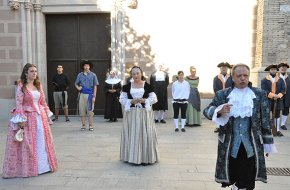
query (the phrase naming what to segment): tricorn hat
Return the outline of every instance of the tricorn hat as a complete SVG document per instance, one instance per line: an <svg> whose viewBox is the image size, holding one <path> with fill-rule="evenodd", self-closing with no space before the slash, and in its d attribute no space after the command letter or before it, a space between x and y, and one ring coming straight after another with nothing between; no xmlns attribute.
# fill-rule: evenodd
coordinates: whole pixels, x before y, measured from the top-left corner
<svg viewBox="0 0 290 190"><path fill-rule="evenodd" d="M92 61L91 63L89 60L82 60L80 66L81 69L83 69L84 65L87 64L90 66L90 69L94 68L93 67Z"/></svg>
<svg viewBox="0 0 290 190"><path fill-rule="evenodd" d="M227 62L222 62L218 64L217 67L220 67L225 66L229 68L231 67L229 63Z"/></svg>
<svg viewBox="0 0 290 190"><path fill-rule="evenodd" d="M289 68L289 65L286 63L280 63L278 66L278 68L285 66L285 67Z"/></svg>
<svg viewBox="0 0 290 190"><path fill-rule="evenodd" d="M267 66L264 71L270 71L271 68L276 68L274 69L278 70L278 65L274 64L270 64L272 65Z"/></svg>

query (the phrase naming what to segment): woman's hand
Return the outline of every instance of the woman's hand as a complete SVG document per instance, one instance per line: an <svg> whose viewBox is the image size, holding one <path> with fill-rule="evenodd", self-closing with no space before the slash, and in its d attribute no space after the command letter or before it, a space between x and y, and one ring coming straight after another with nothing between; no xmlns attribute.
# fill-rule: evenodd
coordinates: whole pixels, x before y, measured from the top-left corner
<svg viewBox="0 0 290 190"><path fill-rule="evenodd" d="M139 103L145 103L146 99L142 98L140 100L139 98Z"/></svg>
<svg viewBox="0 0 290 190"><path fill-rule="evenodd" d="M18 125L22 130L25 125L25 122L19 122Z"/></svg>
<svg viewBox="0 0 290 190"><path fill-rule="evenodd" d="M111 89L107 90L111 93L113 93L117 91L114 89Z"/></svg>
<svg viewBox="0 0 290 190"><path fill-rule="evenodd" d="M135 104L133 105L140 103L140 104L145 103L146 99L142 98L140 99L135 99L131 100L131 104Z"/></svg>
<svg viewBox="0 0 290 190"><path fill-rule="evenodd" d="M134 105L138 103L139 101L139 99L132 99L131 102L131 104L135 104Z"/></svg>

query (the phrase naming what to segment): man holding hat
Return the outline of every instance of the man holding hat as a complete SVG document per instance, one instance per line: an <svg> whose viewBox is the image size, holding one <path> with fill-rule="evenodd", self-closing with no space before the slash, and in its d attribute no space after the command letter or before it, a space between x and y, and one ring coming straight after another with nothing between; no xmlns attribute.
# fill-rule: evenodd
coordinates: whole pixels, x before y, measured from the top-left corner
<svg viewBox="0 0 290 190"><path fill-rule="evenodd" d="M283 135L280 131L280 112L283 108L283 103L282 98L286 91L285 86L285 85L282 78L280 78L277 74L278 69L278 65L274 64L272 64L265 68L265 71L268 71L269 73L261 82L261 88L266 91L268 99L270 102L272 114L273 114L274 108L275 103L276 103L275 116L274 123L277 129L277 136L283 136Z"/></svg>
<svg viewBox="0 0 290 190"><path fill-rule="evenodd" d="M290 80L287 73L287 68L288 70L289 66L287 63L280 63L278 66L280 74L280 78L283 79L286 88L286 92L283 97L283 107L282 112L281 125L281 129L286 130L287 130L286 124L287 118L288 114L289 116L290 99Z"/></svg>
<svg viewBox="0 0 290 190"><path fill-rule="evenodd" d="M233 82L230 74L228 74L228 69L232 68L231 67L231 65L227 62L222 62L218 64L217 67L220 68L220 74L215 77L213 81L213 89L215 94L220 90L225 90L223 89L227 88L231 87ZM213 131L216 133L220 132L219 131L219 126L217 126L217 128Z"/></svg>
<svg viewBox="0 0 290 190"><path fill-rule="evenodd" d="M81 117L82 125L81 130L84 131L86 127L85 128L86 122L86 115L88 115L89 119L89 130L94 131L92 122L93 122L94 109L94 105L97 91L97 85L99 85L98 80L96 74L90 71L90 70L93 66L91 62L87 60L83 60L81 63L81 68L82 72L78 74L78 75L75 82L75 86L79 92L79 113Z"/></svg>

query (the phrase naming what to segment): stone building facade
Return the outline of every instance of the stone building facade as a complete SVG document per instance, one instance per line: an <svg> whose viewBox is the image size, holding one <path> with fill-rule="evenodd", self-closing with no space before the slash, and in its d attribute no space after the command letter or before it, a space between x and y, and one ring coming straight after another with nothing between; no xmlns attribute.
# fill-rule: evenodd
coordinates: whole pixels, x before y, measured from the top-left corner
<svg viewBox="0 0 290 190"><path fill-rule="evenodd" d="M259 85L260 80L265 76L264 68L270 64L278 64L282 62L288 63L289 58L290 54L290 24L290 0L257 0L257 19L256 32L255 57L253 67L253 81L255 85Z"/></svg>
<svg viewBox="0 0 290 190"><path fill-rule="evenodd" d="M142 18L132 23L129 22L134 20L133 10L138 10L138 6L142 5L149 7L144 0L85 0L87 1L77 0L73 1L69 0L0 0L0 107L0 120L9 118L9 111L14 105L15 86L14 83L19 77L21 71L24 64L28 62L36 63L42 83L47 94L47 61L46 38L46 30L45 21L46 15L53 14L64 14L68 13L72 14L93 13L110 13L111 25L111 67L119 71L120 76L124 81L127 76L129 68L137 62L144 70L148 77L154 70L156 62L155 58L155 54L150 43L150 35L144 34L139 34L134 28L134 24L143 22ZM252 69L251 79L256 86L259 86L259 82L265 75L264 68L268 65L272 63L288 62L290 41L290 0L257 0L253 15L255 15L253 25L254 30L252 44L252 61L251 65Z"/></svg>

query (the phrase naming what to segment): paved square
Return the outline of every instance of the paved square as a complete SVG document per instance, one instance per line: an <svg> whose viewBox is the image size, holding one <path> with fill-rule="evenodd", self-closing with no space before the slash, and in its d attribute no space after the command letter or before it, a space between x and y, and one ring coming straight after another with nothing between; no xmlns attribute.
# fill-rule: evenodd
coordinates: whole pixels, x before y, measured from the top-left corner
<svg viewBox="0 0 290 190"><path fill-rule="evenodd" d="M109 123L100 116L94 117L95 125L95 131L80 131L81 123L79 117L70 117L71 121L67 123L63 117L52 125L52 129L57 156L59 164L59 169L54 173L43 174L38 177L9 179L4 179L0 178L0 190L8 189L11 190L32 190L36 189L47 190L81 190L95 189L100 190L165 190L218 190L223 189L214 180L214 176L217 146L217 134L213 132L215 125L210 121L203 118L201 127L187 127L185 133L179 132L174 132L174 125L172 119L168 119L166 124L156 123L160 156L160 162L156 164L147 166L138 166L125 163L119 161L119 151L120 135L122 124L122 119L115 123ZM290 168L290 130L282 131L285 137L275 137L275 142L279 152L266 159L267 167L277 167ZM256 182L256 190L290 190L290 176L268 176L268 185L261 182ZM2 120L0 131L0 173L2 173L2 169L7 128L7 122Z"/></svg>

